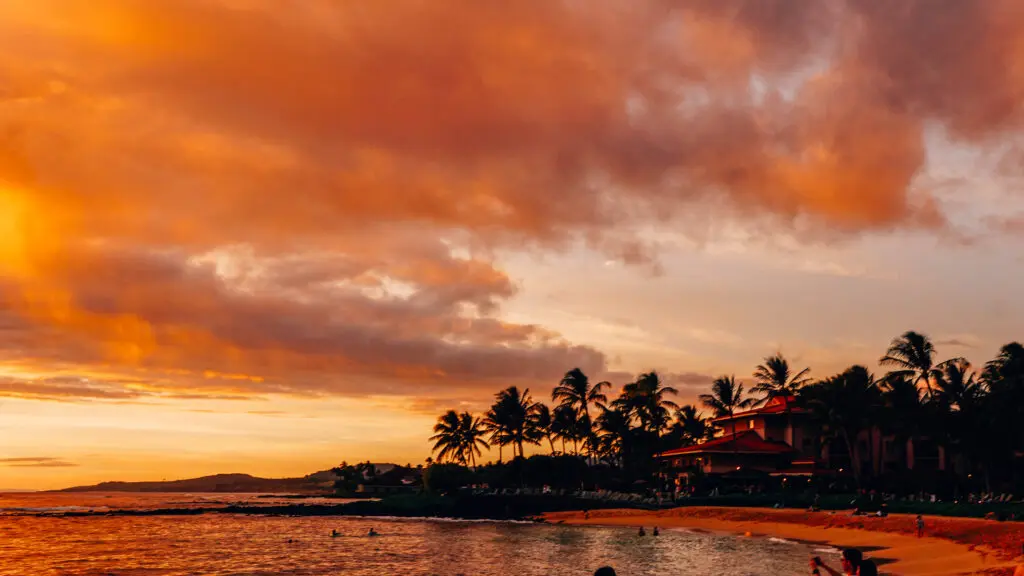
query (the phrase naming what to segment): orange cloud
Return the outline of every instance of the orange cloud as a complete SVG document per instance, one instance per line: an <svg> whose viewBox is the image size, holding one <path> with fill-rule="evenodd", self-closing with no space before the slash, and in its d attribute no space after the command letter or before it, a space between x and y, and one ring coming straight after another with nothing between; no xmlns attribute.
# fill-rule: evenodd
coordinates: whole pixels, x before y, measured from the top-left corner
<svg viewBox="0 0 1024 576"><path fill-rule="evenodd" d="M631 263L651 257L636 231L651 222L674 223L702 213L816 235L947 225L938 203L910 185L925 163L925 125L940 122L962 141L980 145L1019 125L1024 77L1015 63L1024 45L1024 25L1011 0L968 3L845 1L727 0L687 2L582 3L533 0L503 4L407 0L382 3L191 0L44 0L0 6L0 328L13 335L2 355L7 362L85 372L99 366L149 382L169 390L184 384L214 395L229 379L239 392L360 393L371 379L392 392L553 378L571 366L605 370L603 353L569 343L543 327L504 322L498 312L518 287L494 262L495 250L561 249L580 242Z"/></svg>

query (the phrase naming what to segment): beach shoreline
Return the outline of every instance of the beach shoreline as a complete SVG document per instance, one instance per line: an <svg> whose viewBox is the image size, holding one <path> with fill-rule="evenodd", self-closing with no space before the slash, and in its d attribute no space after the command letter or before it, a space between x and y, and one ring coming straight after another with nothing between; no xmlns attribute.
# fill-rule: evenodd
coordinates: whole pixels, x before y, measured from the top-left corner
<svg viewBox="0 0 1024 576"><path fill-rule="evenodd" d="M865 555L878 561L880 573L914 576L951 576L965 574L982 574L1011 575L1020 559L1020 544L1024 529L1016 523L1004 523L968 518L926 517L926 538L916 538L913 515L891 515L884 518L853 516L848 513L809 512L783 509L700 507L682 507L657 511L626 509L592 510L585 516L583 511L546 513L541 518L550 523L581 525L681 528L764 537L773 537L840 548L855 547L865 551Z"/></svg>

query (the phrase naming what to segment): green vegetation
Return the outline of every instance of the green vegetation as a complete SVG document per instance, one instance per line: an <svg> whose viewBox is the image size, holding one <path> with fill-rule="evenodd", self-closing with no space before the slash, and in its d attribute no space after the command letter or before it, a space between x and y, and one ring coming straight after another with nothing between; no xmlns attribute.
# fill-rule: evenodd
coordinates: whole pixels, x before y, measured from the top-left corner
<svg viewBox="0 0 1024 576"><path fill-rule="evenodd" d="M820 380L811 380L809 368L794 369L780 353L769 357L755 369L749 394L732 374L718 377L698 401L716 417L731 415L779 396L797 398L787 412L799 407L807 412L815 443L832 454L840 479L814 489L821 492L859 487L900 494L928 491L946 499L962 498L969 493L1012 491L1024 474L1020 454L1024 453L1024 346L1010 342L978 373L964 357L936 362L934 344L923 334L908 332L894 339L878 363L889 370L879 377L859 364ZM433 438L439 463L462 465L469 474L448 469L428 470L438 490L449 492L457 485L485 484L489 487L565 485L569 477L573 488L632 489L656 487L658 467L654 457L660 451L701 442L715 434L712 424L692 405L678 406L673 400L678 392L653 371L623 385L619 395L609 401L610 382L592 383L580 369L572 369L553 387L551 408L533 399L530 392L513 386L499 392L492 407L480 418L451 411L440 418ZM475 466L482 446L498 448L498 463ZM551 454L546 461L524 458L526 445L538 446ZM584 466L570 474L567 462L573 458ZM939 448L944 456L944 470L937 470ZM504 464L505 447L510 447L513 461Z"/></svg>

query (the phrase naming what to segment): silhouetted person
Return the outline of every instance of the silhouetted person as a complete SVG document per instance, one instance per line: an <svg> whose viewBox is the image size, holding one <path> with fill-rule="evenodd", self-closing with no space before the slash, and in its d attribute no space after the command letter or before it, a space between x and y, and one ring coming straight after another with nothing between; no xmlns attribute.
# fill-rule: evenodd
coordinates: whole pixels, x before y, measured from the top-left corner
<svg viewBox="0 0 1024 576"><path fill-rule="evenodd" d="M368 536L377 536L380 534L373 529L372 527L369 529Z"/></svg>
<svg viewBox="0 0 1024 576"><path fill-rule="evenodd" d="M863 560L860 565L856 576L878 576L878 572L875 563L871 560Z"/></svg>
<svg viewBox="0 0 1024 576"><path fill-rule="evenodd" d="M925 527L923 516L919 513L916 518L917 537L921 539L924 535L924 525Z"/></svg>
<svg viewBox="0 0 1024 576"><path fill-rule="evenodd" d="M657 536L659 535L659 531L658 527L654 527L652 533L653 536Z"/></svg>
<svg viewBox="0 0 1024 576"><path fill-rule="evenodd" d="M638 531L638 535L641 536L641 537L646 535L646 533L643 527L641 526Z"/></svg>
<svg viewBox="0 0 1024 576"><path fill-rule="evenodd" d="M333 537L339 537L340 535L340 533L335 529L331 532L330 536Z"/></svg>
<svg viewBox="0 0 1024 576"><path fill-rule="evenodd" d="M595 571L594 576L616 576L616 572L612 567L608 566L604 566L599 568Z"/></svg>
<svg viewBox="0 0 1024 576"><path fill-rule="evenodd" d="M821 561L820 557L814 557L811 561L811 575L819 575L823 571L831 576L856 576L863 561L862 553L858 550L853 548L847 548L842 551L842 572L833 569Z"/></svg>

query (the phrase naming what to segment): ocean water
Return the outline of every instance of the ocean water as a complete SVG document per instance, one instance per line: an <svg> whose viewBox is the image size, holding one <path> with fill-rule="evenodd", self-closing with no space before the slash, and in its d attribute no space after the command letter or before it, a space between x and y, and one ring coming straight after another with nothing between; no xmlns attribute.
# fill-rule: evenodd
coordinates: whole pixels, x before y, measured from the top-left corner
<svg viewBox="0 0 1024 576"><path fill-rule="evenodd" d="M809 555L830 555L816 547L784 540L667 529L658 537L639 537L632 528L579 527L502 522L334 517L305 517L211 514L188 516L115 516L61 517L51 515L66 510L135 508L208 507L217 503L281 503L278 499L256 498L251 495L177 495L17 494L0 496L0 575L117 575L122 576L235 575L368 575L511 576L590 575L599 566L612 565L621 576L712 575L805 575ZM365 536L371 527L382 534L376 537ZM331 529L344 535L330 538Z"/></svg>

